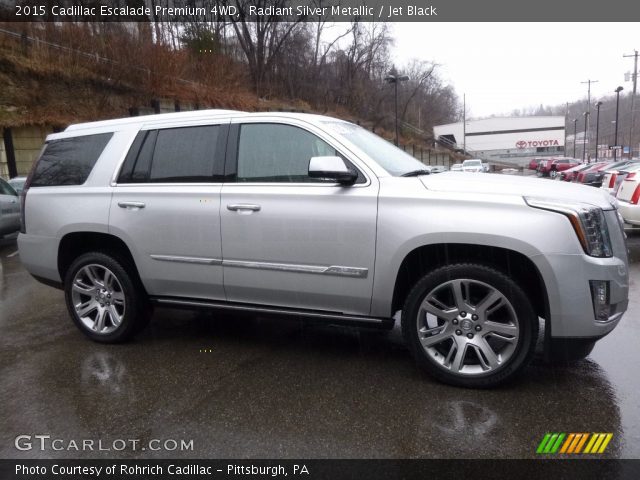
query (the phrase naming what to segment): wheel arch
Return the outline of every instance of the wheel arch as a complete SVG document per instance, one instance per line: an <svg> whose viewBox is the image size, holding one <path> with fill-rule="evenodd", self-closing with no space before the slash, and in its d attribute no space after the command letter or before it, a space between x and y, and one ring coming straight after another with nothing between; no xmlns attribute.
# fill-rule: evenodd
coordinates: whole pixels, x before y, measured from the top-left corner
<svg viewBox="0 0 640 480"><path fill-rule="evenodd" d="M436 243L417 247L406 254L399 266L395 279L391 304L391 315L400 310L413 285L423 276L434 269L447 265L459 263L474 263L488 266L494 268L515 280L530 297L537 315L548 321L550 309L548 295L545 283L541 273L532 260L522 253L508 248L487 245L458 243Z"/></svg>
<svg viewBox="0 0 640 480"><path fill-rule="evenodd" d="M99 251L114 254L129 267L132 269L132 273L139 282L140 280L138 269L130 249L126 243L120 238L114 235L106 233L89 231L79 231L65 234L61 239L58 247L57 266L60 277L64 283L68 269L76 258L85 253L93 251Z"/></svg>

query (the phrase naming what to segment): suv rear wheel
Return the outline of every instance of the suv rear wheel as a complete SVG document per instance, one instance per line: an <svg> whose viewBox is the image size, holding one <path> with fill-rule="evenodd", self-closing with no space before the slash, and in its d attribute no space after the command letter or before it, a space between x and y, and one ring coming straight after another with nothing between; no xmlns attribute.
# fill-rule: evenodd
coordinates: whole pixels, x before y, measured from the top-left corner
<svg viewBox="0 0 640 480"><path fill-rule="evenodd" d="M512 379L528 364L534 352L538 334L538 320L529 300L517 283L493 268L477 264L457 264L439 268L429 273L419 280L406 299L402 314L402 327L404 338L418 364L437 379L456 386L473 387L493 387Z"/></svg>
<svg viewBox="0 0 640 480"><path fill-rule="evenodd" d="M67 272L64 285L67 308L75 323L82 332L94 341L105 343L114 343L126 341L145 327L149 319L149 310L147 301L136 276L131 274L121 261L111 254L100 252L90 252L82 255L73 262Z"/></svg>

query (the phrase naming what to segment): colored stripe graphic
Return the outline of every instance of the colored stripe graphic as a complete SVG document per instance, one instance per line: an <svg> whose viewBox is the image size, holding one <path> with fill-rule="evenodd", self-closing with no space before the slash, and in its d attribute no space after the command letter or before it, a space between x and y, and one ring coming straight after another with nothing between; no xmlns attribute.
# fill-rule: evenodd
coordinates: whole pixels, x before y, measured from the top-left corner
<svg viewBox="0 0 640 480"><path fill-rule="evenodd" d="M568 435L568 436L559 453L563 454L567 452L567 450L573 441L576 435L575 433L572 433Z"/></svg>
<svg viewBox="0 0 640 480"><path fill-rule="evenodd" d="M585 443L589 437L589 434L587 433L582 433L581 436L581 438L577 446L574 453L581 453L583 447Z"/></svg>
<svg viewBox="0 0 640 480"><path fill-rule="evenodd" d="M551 434L549 433L547 433L539 445L536 452L537 454L543 453L545 447L551 436Z"/></svg>
<svg viewBox="0 0 640 480"><path fill-rule="evenodd" d="M611 433L564 433L552 432L546 433L537 448L536 453L541 454L581 454L603 454L614 435Z"/></svg>
<svg viewBox="0 0 640 480"><path fill-rule="evenodd" d="M599 451L597 453L601 454L602 453L603 453L611 440L613 435L611 434L613 433L607 433L605 439L602 444Z"/></svg>

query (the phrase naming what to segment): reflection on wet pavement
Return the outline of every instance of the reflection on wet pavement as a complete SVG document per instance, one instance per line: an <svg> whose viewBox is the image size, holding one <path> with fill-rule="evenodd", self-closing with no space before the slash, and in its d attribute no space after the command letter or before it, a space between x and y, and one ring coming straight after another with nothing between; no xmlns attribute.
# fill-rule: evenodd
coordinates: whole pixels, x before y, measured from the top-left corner
<svg viewBox="0 0 640 480"><path fill-rule="evenodd" d="M78 332L66 314L62 292L38 284L20 267L19 257L6 258L16 248L12 243L0 245L0 344L0 457L107 458L116 455L108 451L17 451L13 441L18 434L47 434L67 440L102 439L108 443L114 439L193 439L193 451L118 451L118 457L280 457L403 458L532 457L545 432L612 432L614 436L605 456L640 457L640 414L636 395L640 382L637 374L640 307L640 263L632 264L632 302L623 322L611 335L602 340L588 359L571 366L548 366L536 358L523 380L498 390L478 391L449 387L433 381L418 370L403 346L398 329L386 333L252 317L158 310L149 329L133 343L113 346L92 343Z"/></svg>

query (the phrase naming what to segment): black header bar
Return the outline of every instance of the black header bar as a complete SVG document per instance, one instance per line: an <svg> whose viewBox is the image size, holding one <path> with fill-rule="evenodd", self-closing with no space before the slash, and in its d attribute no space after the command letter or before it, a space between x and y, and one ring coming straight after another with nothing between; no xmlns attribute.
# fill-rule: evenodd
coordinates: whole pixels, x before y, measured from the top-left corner
<svg viewBox="0 0 640 480"><path fill-rule="evenodd" d="M356 20L367 22L537 22L627 22L640 21L640 3L627 0L609 0L605 3L592 0L534 0L355 0L0 0L0 21L98 21L209 22L243 18L251 21L262 18L286 22L307 21L350 22ZM552 32L545 30L540 35L558 35L558 39L562 40L562 31Z"/></svg>

